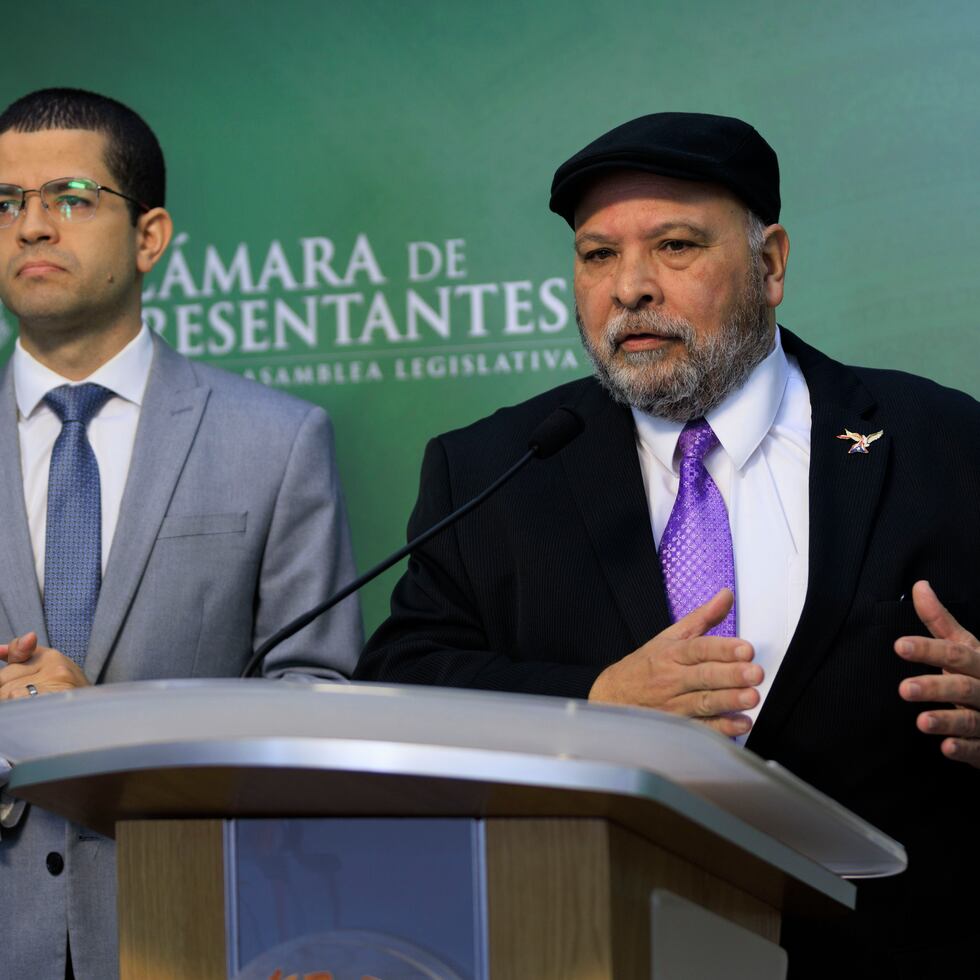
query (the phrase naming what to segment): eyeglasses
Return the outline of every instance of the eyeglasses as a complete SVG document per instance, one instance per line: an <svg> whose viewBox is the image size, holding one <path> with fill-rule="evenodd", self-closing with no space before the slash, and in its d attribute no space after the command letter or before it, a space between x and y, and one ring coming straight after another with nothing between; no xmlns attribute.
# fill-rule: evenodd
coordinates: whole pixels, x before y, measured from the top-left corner
<svg viewBox="0 0 980 980"><path fill-rule="evenodd" d="M148 206L129 196L87 178L77 177L51 179L38 189L26 189L10 184L0 184L0 228L12 226L25 208L28 194L37 193L45 210L59 221L73 223L91 220L97 211L101 192L106 192L122 198L138 206L144 212L150 210Z"/></svg>

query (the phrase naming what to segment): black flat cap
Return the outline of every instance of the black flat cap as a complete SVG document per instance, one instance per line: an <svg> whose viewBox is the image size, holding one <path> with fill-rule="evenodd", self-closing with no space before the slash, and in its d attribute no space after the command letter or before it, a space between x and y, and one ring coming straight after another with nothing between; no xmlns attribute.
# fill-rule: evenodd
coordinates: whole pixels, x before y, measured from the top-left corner
<svg viewBox="0 0 980 980"><path fill-rule="evenodd" d="M561 216L574 228L574 212L584 193L599 178L615 170L643 171L670 177L722 184L729 189L767 224L778 222L780 207L778 159L772 148L749 124L735 118L708 114L666 112L643 116L612 129L563 163L555 173L551 188L550 209Z"/></svg>

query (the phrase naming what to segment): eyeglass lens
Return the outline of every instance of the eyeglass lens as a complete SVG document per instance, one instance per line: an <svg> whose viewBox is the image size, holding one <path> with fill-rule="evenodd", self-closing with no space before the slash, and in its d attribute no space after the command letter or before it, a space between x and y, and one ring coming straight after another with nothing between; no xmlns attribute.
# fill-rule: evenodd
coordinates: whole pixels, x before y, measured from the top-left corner
<svg viewBox="0 0 980 980"><path fill-rule="evenodd" d="M88 220L94 215L99 199L99 186L93 181L83 178L62 178L46 182L39 190L43 204L50 214L65 222L74 222ZM17 185L0 184L0 227L9 226L16 221L25 205L26 192Z"/></svg>

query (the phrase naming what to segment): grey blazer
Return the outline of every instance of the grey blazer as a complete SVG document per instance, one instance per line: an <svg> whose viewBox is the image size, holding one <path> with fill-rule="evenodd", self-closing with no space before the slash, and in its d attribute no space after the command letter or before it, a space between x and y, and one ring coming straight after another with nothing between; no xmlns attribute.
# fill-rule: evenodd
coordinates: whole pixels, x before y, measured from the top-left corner
<svg viewBox="0 0 980 980"><path fill-rule="evenodd" d="M334 459L331 425L324 410L228 373L188 361L155 337L155 351L120 513L94 619L84 672L93 684L172 677L236 676L253 650L290 619L316 604L355 574L348 527ZM59 980L65 976L65 937L69 935L77 980L106 980L117 976L114 848L111 842L41 810L29 808L18 824L0 837L0 898L6 923L0 943L0 980ZM0 541L0 641L33 629L47 643L23 496L12 371L7 367L0 383ZM343 679L353 670L362 641L360 609L352 597L281 645L266 661L265 676L293 675L307 679Z"/></svg>

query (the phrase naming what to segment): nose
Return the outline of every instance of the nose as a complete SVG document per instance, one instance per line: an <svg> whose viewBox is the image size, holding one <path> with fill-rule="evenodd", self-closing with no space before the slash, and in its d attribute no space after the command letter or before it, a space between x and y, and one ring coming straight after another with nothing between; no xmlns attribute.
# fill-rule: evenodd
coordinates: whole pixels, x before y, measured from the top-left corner
<svg viewBox="0 0 980 980"><path fill-rule="evenodd" d="M40 195L37 191L30 191L26 193L23 211L17 222L16 228L19 240L25 244L34 244L38 242L57 240L58 236L57 224L50 213L43 205Z"/></svg>
<svg viewBox="0 0 980 980"><path fill-rule="evenodd" d="M613 301L623 309L638 310L663 302L663 296L652 258L646 254L632 254L624 253L618 262L613 285Z"/></svg>

